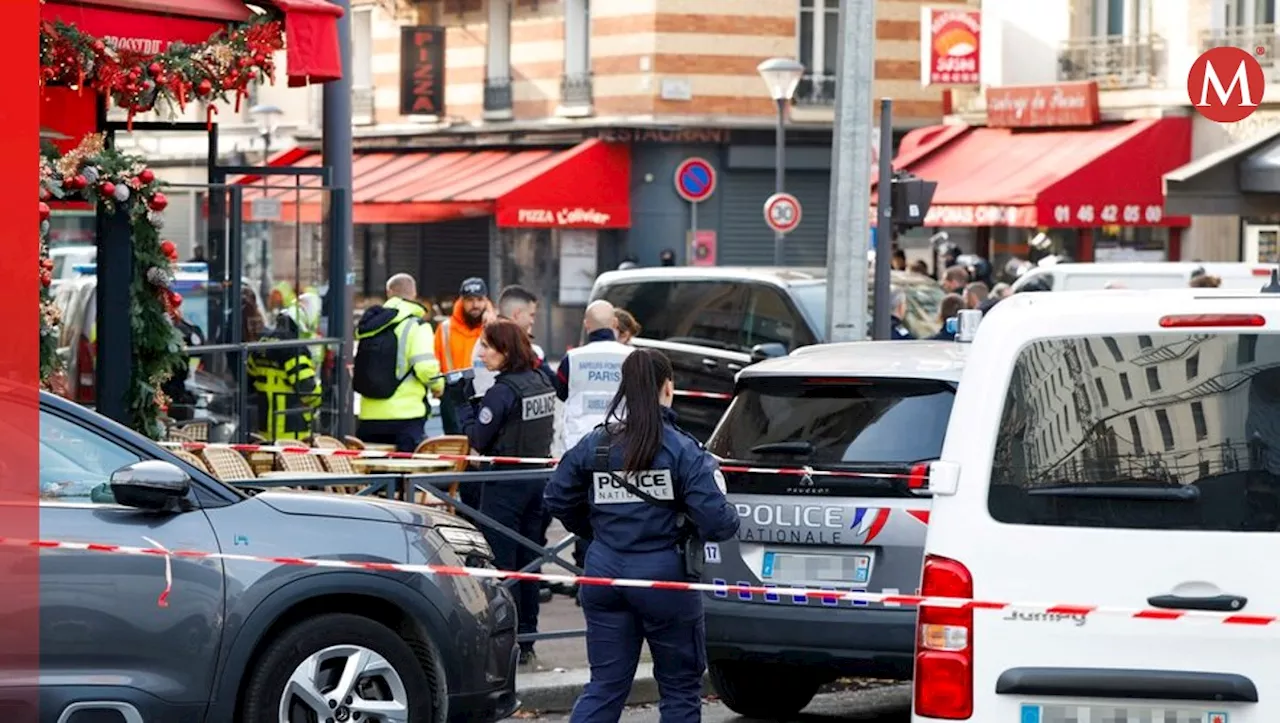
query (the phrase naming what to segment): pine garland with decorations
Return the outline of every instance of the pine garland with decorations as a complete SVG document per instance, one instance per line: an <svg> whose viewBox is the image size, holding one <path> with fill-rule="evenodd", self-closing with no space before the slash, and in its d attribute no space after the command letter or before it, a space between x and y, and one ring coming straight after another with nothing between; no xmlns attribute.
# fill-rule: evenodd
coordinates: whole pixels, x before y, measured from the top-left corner
<svg viewBox="0 0 1280 723"><path fill-rule="evenodd" d="M130 125L136 114L150 112L162 100L182 112L190 101L208 102L207 118L211 124L216 108L212 101L234 102L236 113L251 84L267 80L274 81L275 65L274 54L284 47L283 28L280 22L267 16L256 16L245 23L231 26L214 34L206 43L195 45L176 42L157 55L113 48L104 41L62 21L44 22L41 27L41 84L86 88L109 97L114 104L127 112Z"/></svg>
<svg viewBox="0 0 1280 723"><path fill-rule="evenodd" d="M161 184L143 160L105 147L101 133L87 136L77 148L60 157L49 157L42 165L41 203L53 198L88 200L108 215L123 211L128 213L131 225L133 266L129 309L132 333L132 380L127 396L130 424L137 431L158 439L163 433L159 419L169 401L160 389L175 368L181 365L181 336L172 323L183 297L171 288L178 255L176 244L162 238L163 216L167 203Z"/></svg>
<svg viewBox="0 0 1280 723"><path fill-rule="evenodd" d="M39 257L39 310L40 316L39 337L39 377L41 389L58 393L65 392L64 371L57 352L58 333L61 322L61 312L55 304L50 289L52 282L53 262L49 255L48 241L49 237L51 208L42 199L39 203L40 242ZM41 169L41 188L44 188L46 164L42 158Z"/></svg>

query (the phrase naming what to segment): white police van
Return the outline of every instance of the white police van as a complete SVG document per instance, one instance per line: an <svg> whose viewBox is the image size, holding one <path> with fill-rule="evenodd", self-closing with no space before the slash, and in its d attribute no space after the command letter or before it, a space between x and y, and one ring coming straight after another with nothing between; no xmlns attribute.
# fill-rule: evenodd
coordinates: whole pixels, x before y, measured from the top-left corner
<svg viewBox="0 0 1280 723"><path fill-rule="evenodd" d="M924 595L1010 602L1054 603L1147 611L1139 616L1031 606L996 609L921 607L918 618L912 721L965 720L1026 723L1103 722L1253 723L1280 719L1280 625L1259 625L1280 612L1280 583L1270 569L1280 551L1280 295L1245 291L1185 289L1013 295L989 311L976 335L958 388L940 459L930 466L931 514L921 589ZM1238 624L1187 618L1205 614L1234 615Z"/></svg>

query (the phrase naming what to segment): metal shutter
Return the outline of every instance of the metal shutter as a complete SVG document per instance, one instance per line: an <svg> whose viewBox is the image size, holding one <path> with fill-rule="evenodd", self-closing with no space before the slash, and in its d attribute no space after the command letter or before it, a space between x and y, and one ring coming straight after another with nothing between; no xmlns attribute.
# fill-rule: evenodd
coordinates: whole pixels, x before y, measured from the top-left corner
<svg viewBox="0 0 1280 723"><path fill-rule="evenodd" d="M420 227L416 225L398 225L387 225L387 277L399 273L408 273L416 276L420 273L421 263L421 245L419 239ZM423 288L419 283L420 294ZM379 288L380 284L373 288Z"/></svg>
<svg viewBox="0 0 1280 723"><path fill-rule="evenodd" d="M427 298L453 297L456 293L462 281L470 277L480 277L488 282L490 269L490 217L482 217L419 226L422 240L421 244L422 252L418 274L420 294ZM491 289L491 296L496 296L497 289Z"/></svg>
<svg viewBox="0 0 1280 723"><path fill-rule="evenodd" d="M763 220L763 206L766 199L773 194L775 181L773 171L735 170L724 174L724 195L721 202L721 219L717 255L721 265L772 265L774 236ZM829 176L828 172L792 171L786 175L787 191L799 199L802 210L801 224L786 237L786 264L792 266L825 266L829 200Z"/></svg>

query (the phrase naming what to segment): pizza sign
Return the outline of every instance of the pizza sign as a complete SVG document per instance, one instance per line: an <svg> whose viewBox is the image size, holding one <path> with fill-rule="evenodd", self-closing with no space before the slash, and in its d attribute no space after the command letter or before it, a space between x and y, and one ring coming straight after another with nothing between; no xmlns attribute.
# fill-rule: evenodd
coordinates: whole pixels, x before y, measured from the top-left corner
<svg viewBox="0 0 1280 723"><path fill-rule="evenodd" d="M923 86L940 85L978 85L980 81L980 59L981 13L976 10L948 8L932 8L926 7L921 9L921 81Z"/></svg>

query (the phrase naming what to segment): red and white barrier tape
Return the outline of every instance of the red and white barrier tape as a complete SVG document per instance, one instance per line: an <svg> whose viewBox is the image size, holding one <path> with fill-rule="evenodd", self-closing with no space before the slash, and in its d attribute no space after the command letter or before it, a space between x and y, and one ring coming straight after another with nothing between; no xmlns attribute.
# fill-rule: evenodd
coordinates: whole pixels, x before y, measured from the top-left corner
<svg viewBox="0 0 1280 723"><path fill-rule="evenodd" d="M676 389L674 392L674 396L681 397L700 398L722 400L732 400L733 394L712 392L681 390Z"/></svg>
<svg viewBox="0 0 1280 723"><path fill-rule="evenodd" d="M306 455L380 459L409 459L437 461L487 463L491 464L552 466L558 463L558 458L551 458L423 453L307 447L296 447L265 444L252 444L181 442L165 441L160 444L171 449L182 449L193 452L209 449L227 449L244 453L300 454ZM744 465L730 461L719 466L720 470L724 472L791 476L832 477L874 479L894 479L907 480L912 487L923 487L924 480L922 475L844 471L838 470L822 470L805 467L785 468L763 467Z"/></svg>
<svg viewBox="0 0 1280 723"><path fill-rule="evenodd" d="M509 571L468 567L265 556L186 550L170 550L147 538L156 547L148 547L61 541L0 538L0 545L166 558L167 585L159 603L162 608L169 606L172 578L168 565L171 559L208 559L304 567L356 570L371 572L394 572L488 579L510 579L602 587L618 587L729 594L787 596L881 604L889 606L934 607L979 610L1031 610L1064 617L1102 615L1119 616L1133 619L1198 621L1232 625L1265 626L1280 623L1280 615L1246 615L1235 613L1116 607L1040 602L1001 602L956 598L815 589L795 587L774 587L596 577Z"/></svg>

